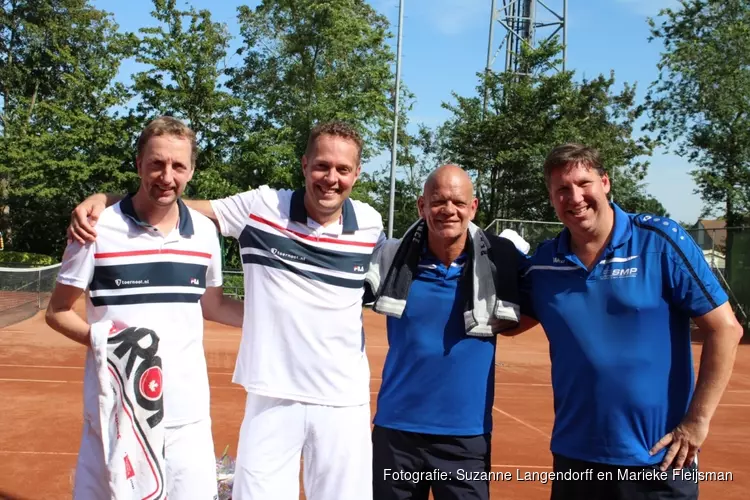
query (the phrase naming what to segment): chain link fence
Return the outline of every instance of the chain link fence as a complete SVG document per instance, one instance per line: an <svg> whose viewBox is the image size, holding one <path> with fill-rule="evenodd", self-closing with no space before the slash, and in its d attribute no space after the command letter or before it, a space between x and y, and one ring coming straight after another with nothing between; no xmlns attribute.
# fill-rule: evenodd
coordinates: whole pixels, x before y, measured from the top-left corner
<svg viewBox="0 0 750 500"><path fill-rule="evenodd" d="M738 318L747 331L750 327L750 280L750 227L711 228L695 228L687 230L701 249L709 264L729 296L731 304Z"/></svg>
<svg viewBox="0 0 750 500"><path fill-rule="evenodd" d="M530 246L530 254L534 251L538 245L548 239L552 239L563 230L563 224L559 222L552 222L510 219L496 219L484 229L493 234L498 235L503 231L507 229L513 230L528 242Z"/></svg>

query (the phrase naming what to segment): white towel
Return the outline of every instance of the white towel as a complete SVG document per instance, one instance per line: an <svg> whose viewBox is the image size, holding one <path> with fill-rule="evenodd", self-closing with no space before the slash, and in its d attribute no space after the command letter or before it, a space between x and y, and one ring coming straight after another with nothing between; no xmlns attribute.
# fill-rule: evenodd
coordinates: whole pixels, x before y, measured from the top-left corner
<svg viewBox="0 0 750 500"><path fill-rule="evenodd" d="M158 354L158 336L152 330L116 325L111 321L102 321L91 326L91 341L99 384L98 401L102 440L112 500L166 500L164 450L163 405L161 381L161 360Z"/></svg>

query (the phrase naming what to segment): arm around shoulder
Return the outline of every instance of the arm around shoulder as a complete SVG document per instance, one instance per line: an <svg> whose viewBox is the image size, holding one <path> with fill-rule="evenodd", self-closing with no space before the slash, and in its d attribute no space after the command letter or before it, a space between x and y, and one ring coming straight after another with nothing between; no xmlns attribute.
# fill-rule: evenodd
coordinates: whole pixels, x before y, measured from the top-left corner
<svg viewBox="0 0 750 500"><path fill-rule="evenodd" d="M260 195L260 189L255 189L223 198L212 200L183 200L188 207L197 211L213 221L220 233L224 236L238 239L248 222L250 215L253 211L253 205Z"/></svg>
<svg viewBox="0 0 750 500"><path fill-rule="evenodd" d="M208 200L203 200L183 199L183 202L190 208L200 213L208 218L212 221L218 226L217 217L212 205L212 201Z"/></svg>

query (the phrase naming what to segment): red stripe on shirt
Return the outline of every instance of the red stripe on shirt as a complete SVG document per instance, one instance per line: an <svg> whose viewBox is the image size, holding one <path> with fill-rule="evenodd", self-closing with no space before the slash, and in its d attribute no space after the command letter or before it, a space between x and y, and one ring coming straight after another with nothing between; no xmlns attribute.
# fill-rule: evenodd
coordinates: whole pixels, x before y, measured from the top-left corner
<svg viewBox="0 0 750 500"><path fill-rule="evenodd" d="M317 237L301 233L287 228L253 214L250 214L249 217L254 220L261 223L272 227L278 230L285 231L307 240L324 242L338 244L374 248L376 243L343 240L331 238Z"/></svg>
<svg viewBox="0 0 750 500"><path fill-rule="evenodd" d="M200 257L211 259L212 255L208 253L184 250L168 249L157 249L153 250L141 250L117 252L99 253L95 253L94 258L97 259L122 257L163 254L169 254Z"/></svg>

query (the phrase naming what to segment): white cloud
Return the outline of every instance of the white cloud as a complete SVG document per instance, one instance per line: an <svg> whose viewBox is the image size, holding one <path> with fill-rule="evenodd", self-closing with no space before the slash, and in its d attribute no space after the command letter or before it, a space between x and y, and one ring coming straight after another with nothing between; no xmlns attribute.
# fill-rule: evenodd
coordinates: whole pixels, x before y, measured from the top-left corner
<svg viewBox="0 0 750 500"><path fill-rule="evenodd" d="M664 8L675 8L679 7L679 0L615 0L637 14L649 17L653 17L657 16L660 10Z"/></svg>

